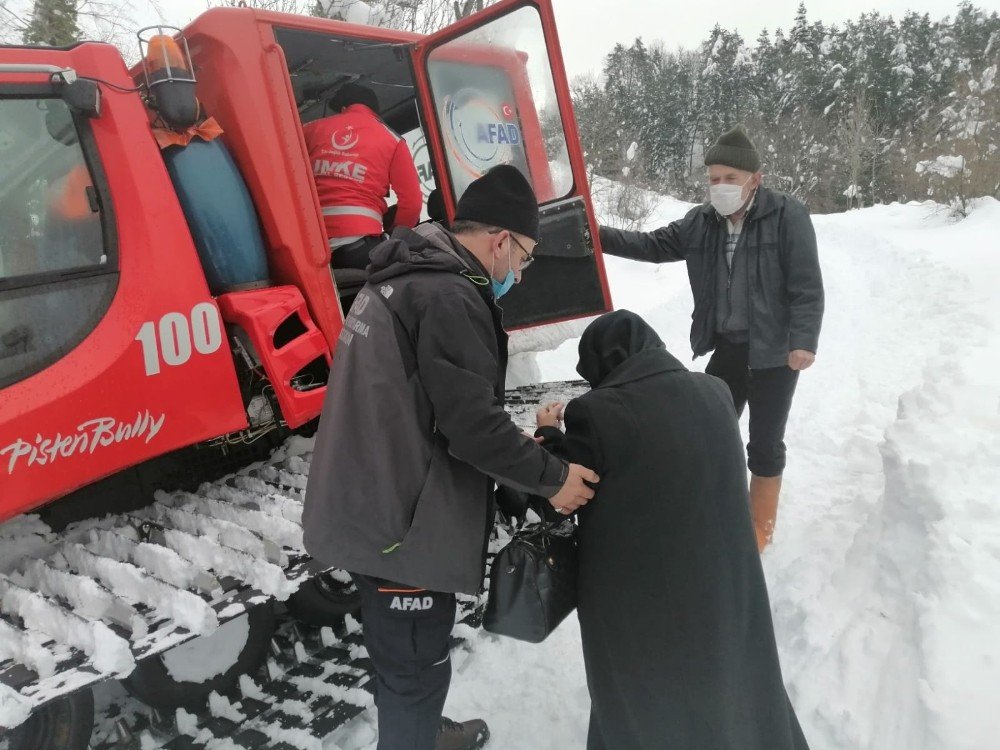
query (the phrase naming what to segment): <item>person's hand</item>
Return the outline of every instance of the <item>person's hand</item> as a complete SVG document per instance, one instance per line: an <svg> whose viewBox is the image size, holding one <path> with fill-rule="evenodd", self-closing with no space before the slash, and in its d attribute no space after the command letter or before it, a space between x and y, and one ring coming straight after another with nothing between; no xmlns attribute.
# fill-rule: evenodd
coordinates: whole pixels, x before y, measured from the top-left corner
<svg viewBox="0 0 1000 750"><path fill-rule="evenodd" d="M567 478L561 489L549 499L550 504L559 512L563 514L568 514L577 510L593 498L595 491L584 482L596 483L601 481L595 472L579 464L570 464Z"/></svg>
<svg viewBox="0 0 1000 750"><path fill-rule="evenodd" d="M560 402L551 402L540 407L536 413L536 423L538 428L549 426L558 428L562 421L562 408L563 404Z"/></svg>
<svg viewBox="0 0 1000 750"><path fill-rule="evenodd" d="M798 349L790 352L788 359L788 367L793 370L799 371L804 370L811 366L815 360L815 354L807 350Z"/></svg>

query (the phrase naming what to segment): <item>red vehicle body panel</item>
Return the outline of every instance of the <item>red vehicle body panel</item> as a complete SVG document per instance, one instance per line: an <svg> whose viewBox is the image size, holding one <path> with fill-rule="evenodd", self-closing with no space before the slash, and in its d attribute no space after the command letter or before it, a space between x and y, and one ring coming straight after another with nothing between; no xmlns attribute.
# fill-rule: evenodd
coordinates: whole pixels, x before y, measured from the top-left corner
<svg viewBox="0 0 1000 750"><path fill-rule="evenodd" d="M305 390L297 390L293 382L297 374L314 360L320 351L328 367L332 360L321 333L310 318L299 290L292 285L250 291L236 292L220 295L218 301L226 321L238 325L245 331L258 354L274 391L284 420L294 428L306 423L320 413L326 392L325 386ZM297 319L304 332L288 342L275 346L276 336L281 326L292 317Z"/></svg>
<svg viewBox="0 0 1000 750"><path fill-rule="evenodd" d="M199 302L215 305L175 193L148 124L147 113L137 95L102 87L103 115L90 121L113 201L119 248L119 279L116 294L102 320L75 349L49 367L4 389L0 401L0 521L26 512L82 486L163 453L247 426L231 351L225 343L210 355L194 355L184 366L164 367L159 374L146 376L141 345L135 338L143 324L174 312L188 315ZM68 50L12 49L3 51L4 62L65 66L129 89L133 85L117 50L105 44L84 44ZM116 441L119 426L138 422L137 436ZM3 76L4 82L44 82L44 76ZM57 439L64 448L54 457L33 451L44 446L50 450ZM113 420L111 440L103 429Z"/></svg>

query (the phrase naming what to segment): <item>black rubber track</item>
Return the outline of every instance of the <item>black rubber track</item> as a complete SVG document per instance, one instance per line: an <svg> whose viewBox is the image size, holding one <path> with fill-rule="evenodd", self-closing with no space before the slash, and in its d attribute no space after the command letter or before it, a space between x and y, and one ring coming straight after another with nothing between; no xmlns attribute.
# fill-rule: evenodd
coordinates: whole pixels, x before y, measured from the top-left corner
<svg viewBox="0 0 1000 750"><path fill-rule="evenodd" d="M28 720L7 734L0 737L7 742L10 750L87 750L93 730L94 722L94 699L90 688L84 688L47 704L36 710Z"/></svg>
<svg viewBox="0 0 1000 750"><path fill-rule="evenodd" d="M213 678L200 683L178 681L171 676L161 658L157 655L140 661L136 668L122 683L130 693L149 705L159 708L171 710L181 707L195 711L205 704L211 692L224 693L234 688L238 683L240 675L256 672L267 658L269 645L276 626L276 616L272 600L249 609L249 631L246 645L240 653L235 663L225 672Z"/></svg>

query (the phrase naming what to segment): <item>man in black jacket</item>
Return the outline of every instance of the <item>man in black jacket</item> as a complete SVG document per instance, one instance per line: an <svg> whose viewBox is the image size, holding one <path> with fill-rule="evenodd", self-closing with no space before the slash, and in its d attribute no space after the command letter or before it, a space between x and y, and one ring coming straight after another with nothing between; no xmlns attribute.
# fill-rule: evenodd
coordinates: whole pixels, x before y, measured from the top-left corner
<svg viewBox="0 0 1000 750"><path fill-rule="evenodd" d="M463 750L482 746L489 736L485 723L478 720L457 724L441 717L451 673L447 646L455 615L455 592L474 594L481 588L488 535L493 523L493 481L548 498L557 511L571 513L594 495L584 481L598 481L592 470L557 459L519 431L503 408L507 340L496 299L521 279L538 237L538 205L530 184L515 167L501 165L471 184L459 201L452 233L433 223L395 231L391 239L372 250L369 280L349 311L333 360L327 397L317 434L303 517L306 548L319 562L350 571L361 593L365 641L375 668L380 750Z"/></svg>
<svg viewBox="0 0 1000 750"><path fill-rule="evenodd" d="M784 432L799 372L812 365L817 349L824 305L824 293L813 227L806 208L792 197L763 187L760 156L741 125L723 134L706 153L711 201L693 209L682 219L651 232L625 232L601 226L600 236L603 253L650 262L686 261L694 302L690 340L696 357L715 350L705 370L728 383L739 416L748 403L750 415L748 453L751 510L760 552L772 539L785 456Z"/></svg>

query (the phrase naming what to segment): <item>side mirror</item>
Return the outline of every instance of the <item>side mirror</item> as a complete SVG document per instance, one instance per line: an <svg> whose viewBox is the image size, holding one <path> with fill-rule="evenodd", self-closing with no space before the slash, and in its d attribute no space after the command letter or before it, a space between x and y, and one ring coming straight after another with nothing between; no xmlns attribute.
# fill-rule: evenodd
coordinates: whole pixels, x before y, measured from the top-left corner
<svg viewBox="0 0 1000 750"><path fill-rule="evenodd" d="M75 78L71 82L65 83L57 88L60 98L67 106L49 106L45 115L46 128L53 139L65 145L72 145L78 142L76 130L73 120L73 112L87 118L99 117L100 113L101 97L98 85L95 81Z"/></svg>
<svg viewBox="0 0 1000 750"><path fill-rule="evenodd" d="M99 117L101 109L101 96L98 84L94 81L79 78L63 87L60 93L60 97L71 109L83 116L89 118Z"/></svg>
<svg viewBox="0 0 1000 750"><path fill-rule="evenodd" d="M72 117L71 109L57 104L50 104L45 113L45 122L48 133L52 139L66 146L72 146L78 142L77 132Z"/></svg>

